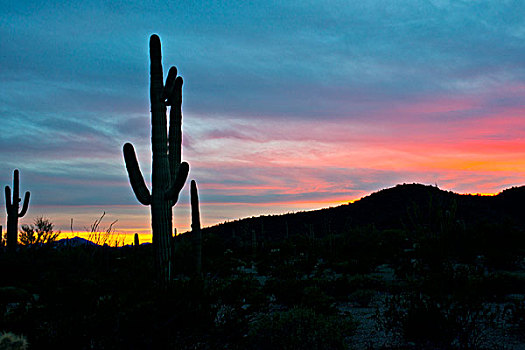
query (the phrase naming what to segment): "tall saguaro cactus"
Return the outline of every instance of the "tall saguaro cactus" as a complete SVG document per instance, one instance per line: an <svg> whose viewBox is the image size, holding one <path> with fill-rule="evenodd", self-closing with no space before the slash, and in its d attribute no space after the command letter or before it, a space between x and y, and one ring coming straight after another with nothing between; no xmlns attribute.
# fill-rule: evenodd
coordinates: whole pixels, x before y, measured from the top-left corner
<svg viewBox="0 0 525 350"><path fill-rule="evenodd" d="M30 196L30 192L28 190L25 195L22 208L19 213L19 206L21 199L19 196L19 170L15 168L13 178L13 192L11 198L11 189L8 185L5 188L6 210L7 214L7 229L6 236L7 234L6 244L9 250L12 250L16 248L18 239L18 218L23 217L26 213L28 208Z"/></svg>
<svg viewBox="0 0 525 350"><path fill-rule="evenodd" d="M200 220L199 200L196 182L192 179L190 191L191 203L192 225L191 223L192 232L191 232L195 258L195 272L198 276L201 274L202 260L202 234Z"/></svg>
<svg viewBox="0 0 525 350"><path fill-rule="evenodd" d="M123 148L124 157L131 186L138 200L141 204L150 206L155 263L159 282L165 286L171 279L172 208L175 204L188 176L189 164L181 161L182 135L181 127L182 123L182 89L183 81L181 77L177 77L177 70L174 66L170 68L165 85L163 81L163 74L160 38L153 34L150 38L150 93L152 134L152 170L151 179L152 185L151 194L147 187L139 167L133 146L129 143L125 144ZM171 106L169 116L169 135L167 125L166 106Z"/></svg>

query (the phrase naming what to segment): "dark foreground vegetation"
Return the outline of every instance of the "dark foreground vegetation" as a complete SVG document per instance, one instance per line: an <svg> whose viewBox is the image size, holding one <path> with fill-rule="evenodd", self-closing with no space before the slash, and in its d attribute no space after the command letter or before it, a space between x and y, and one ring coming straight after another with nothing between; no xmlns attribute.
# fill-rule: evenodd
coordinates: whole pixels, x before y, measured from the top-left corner
<svg viewBox="0 0 525 350"><path fill-rule="evenodd" d="M194 275L192 243L187 234L175 239L175 279L167 290L156 288L152 246L147 244L117 248L83 245L75 247L63 244L31 245L0 254L0 330L26 336L30 348L77 349L510 349L525 344L525 258L524 194L522 188L511 189L495 197L461 196L429 186L405 185L379 192L353 204L314 212L254 218L224 224L203 230L202 257L202 277Z"/></svg>

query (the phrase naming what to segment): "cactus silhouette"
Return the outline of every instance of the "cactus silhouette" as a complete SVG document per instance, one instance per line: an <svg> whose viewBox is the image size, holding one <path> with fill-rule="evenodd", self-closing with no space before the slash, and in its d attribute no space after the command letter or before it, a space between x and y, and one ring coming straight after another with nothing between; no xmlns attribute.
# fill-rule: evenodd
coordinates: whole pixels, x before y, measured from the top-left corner
<svg viewBox="0 0 525 350"><path fill-rule="evenodd" d="M172 208L175 204L188 176L189 164L181 161L182 133L181 129L182 121L182 89L183 81L181 77L177 77L177 69L173 66L169 70L165 86L163 82L163 72L161 56L161 44L158 35L151 35L150 40L150 94L152 134L151 138L152 146L152 170L151 179L152 185L151 194L147 187L139 167L133 146L129 143L125 144L123 148L124 157L131 186L138 200L141 204L150 206L155 263L159 284L166 286L171 279ZM169 136L167 128L166 106L170 106Z"/></svg>
<svg viewBox="0 0 525 350"><path fill-rule="evenodd" d="M12 200L11 197L11 188L8 186L5 187L5 192L7 219L6 246L11 250L16 249L18 238L18 218L23 217L26 213L28 208L30 196L30 192L28 190L25 195L22 208L19 213L19 206L21 199L19 196L19 173L18 169L14 169Z"/></svg>
<svg viewBox="0 0 525 350"><path fill-rule="evenodd" d="M198 196L198 192L196 183L193 179L191 182L190 196L191 198L191 206L192 222L191 226L192 230L192 238L194 250L195 260L195 271L197 275L201 275L202 259L202 234L200 220L199 200Z"/></svg>
<svg viewBox="0 0 525 350"><path fill-rule="evenodd" d="M139 238L138 233L135 233L134 236L134 246L136 247L140 245L139 240Z"/></svg>
<svg viewBox="0 0 525 350"><path fill-rule="evenodd" d="M252 239L251 237L252 243L252 255L254 259L257 253L257 241L256 232L253 228L252 230Z"/></svg>

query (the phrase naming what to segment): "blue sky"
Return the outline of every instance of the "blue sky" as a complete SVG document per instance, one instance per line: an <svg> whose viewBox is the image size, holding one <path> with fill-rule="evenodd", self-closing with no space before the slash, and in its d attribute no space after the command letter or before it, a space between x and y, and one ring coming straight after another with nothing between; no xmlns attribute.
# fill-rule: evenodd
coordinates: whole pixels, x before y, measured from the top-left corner
<svg viewBox="0 0 525 350"><path fill-rule="evenodd" d="M350 201L376 190L403 182L436 183L443 188L460 192L493 193L510 186L522 184L525 171L524 125L525 111L525 3L521 1L330 1L228 2L82 1L71 3L6 0L0 6L0 185L10 185L13 168L21 169L21 189L33 192L28 213L22 222L30 222L38 215L46 215L66 232L73 217L76 231L84 229L105 210L110 220L118 219L117 230L148 232L149 210L136 201L129 185L122 158L122 145L127 141L134 143L145 178L149 179L151 161L148 86L148 38L154 32L161 37L165 70L175 64L185 81L183 95L184 158L191 164L190 176L199 182L205 225L246 216L311 209ZM176 211L175 225L182 231L188 228L187 187Z"/></svg>

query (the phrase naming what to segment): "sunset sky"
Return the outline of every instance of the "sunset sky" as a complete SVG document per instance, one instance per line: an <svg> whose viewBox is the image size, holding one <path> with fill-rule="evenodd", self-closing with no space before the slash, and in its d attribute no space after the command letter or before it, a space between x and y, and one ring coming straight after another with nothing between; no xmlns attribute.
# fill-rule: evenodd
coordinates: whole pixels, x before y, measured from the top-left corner
<svg viewBox="0 0 525 350"><path fill-rule="evenodd" d="M46 1L2 0L0 8L0 186L12 185L12 171L20 169L21 191L31 191L29 210L20 223L30 223L38 216L44 215L66 234L70 231L70 219L74 218L74 231L83 231L105 211L104 227L117 218L116 231L123 233L149 233L149 208L138 203L129 185L122 154L123 143L134 143L146 181L151 173L148 37L155 32L161 37L165 72L174 64L183 77L183 159L190 163L190 178L199 184L203 225L207 225L248 216L306 210L338 205L399 183L423 182L461 193L496 193L505 188L525 184L525 1L414 0L410 1L172 1ZM181 233L189 228L189 182L177 205L174 224ZM0 224L5 225L5 198L1 195Z"/></svg>

